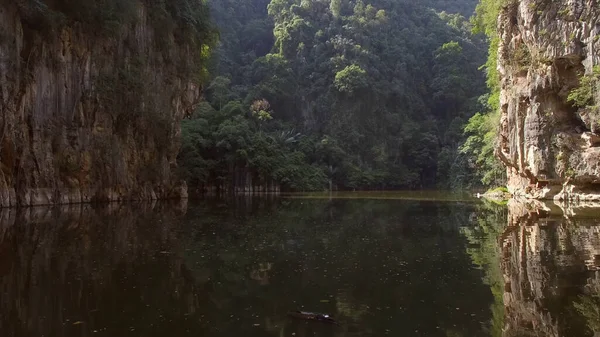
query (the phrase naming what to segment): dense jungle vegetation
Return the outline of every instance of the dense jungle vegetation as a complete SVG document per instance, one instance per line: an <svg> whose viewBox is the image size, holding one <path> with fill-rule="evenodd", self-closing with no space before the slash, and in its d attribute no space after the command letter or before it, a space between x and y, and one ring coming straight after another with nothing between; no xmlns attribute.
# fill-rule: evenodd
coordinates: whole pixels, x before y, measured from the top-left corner
<svg viewBox="0 0 600 337"><path fill-rule="evenodd" d="M212 19L220 31L220 39L209 68L212 77L205 90L206 99L191 118L182 124L182 147L179 157L180 166L191 190L213 187L225 189L242 186L275 184L289 190L437 188L462 188L495 183L503 177L492 153L494 133L493 113L497 99L497 89L487 94L485 74L480 67L486 63L488 40L484 33L491 35L490 16L485 1L477 7L477 17L469 20L477 5L476 0L256 0L210 0ZM488 83L494 89L495 75L491 72Z"/></svg>

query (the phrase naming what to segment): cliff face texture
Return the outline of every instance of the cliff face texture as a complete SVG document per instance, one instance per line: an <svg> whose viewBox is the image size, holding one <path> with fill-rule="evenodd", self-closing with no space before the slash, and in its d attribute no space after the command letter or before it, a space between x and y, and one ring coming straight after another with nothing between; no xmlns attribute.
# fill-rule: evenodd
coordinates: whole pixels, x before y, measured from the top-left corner
<svg viewBox="0 0 600 337"><path fill-rule="evenodd" d="M200 96L200 88L194 84L194 60L200 48L185 40L184 31L175 25L168 25L165 16L160 20L143 1L131 0L127 8L115 7L107 18L97 18L102 12L83 7L88 1L77 2L80 10L96 20L89 22L72 19L77 16L65 8L54 8L65 1L29 1L0 0L0 207L10 206L184 197L188 194L185 184L174 178L175 160L178 151L179 123L186 113L191 113Z"/></svg>
<svg viewBox="0 0 600 337"><path fill-rule="evenodd" d="M567 199L600 200L600 115L592 101L589 107L577 107L567 99L572 90L578 87L584 75L592 76L594 66L600 64L600 3L595 0L522 0L511 2L503 8L498 22L500 40L498 68L502 79L501 88L501 117L500 138L496 153L508 169L508 188L513 194L542 199ZM592 88L593 95L597 96L597 88ZM600 102L595 96L594 102Z"/></svg>
<svg viewBox="0 0 600 337"><path fill-rule="evenodd" d="M508 225L501 241L504 288L505 324L503 336L538 336L543 337L578 336L600 336L598 309L600 302L600 223L592 218L545 214L543 209L532 210L512 200L509 204L509 214Z"/></svg>

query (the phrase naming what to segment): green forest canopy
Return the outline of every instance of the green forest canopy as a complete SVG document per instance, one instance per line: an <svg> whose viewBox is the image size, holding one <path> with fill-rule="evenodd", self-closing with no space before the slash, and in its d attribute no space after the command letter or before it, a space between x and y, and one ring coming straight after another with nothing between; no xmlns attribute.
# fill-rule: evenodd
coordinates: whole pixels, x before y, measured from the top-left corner
<svg viewBox="0 0 600 337"><path fill-rule="evenodd" d="M499 181L497 172L491 174L486 166L495 164L490 148L493 141L488 121L478 121L490 110L484 74L479 67L486 62L487 43L483 34L472 34L473 25L466 17L475 10L476 0L432 0L415 2L410 0L211 0L210 5L213 19L220 31L220 41L211 65L212 81L207 85L206 100L191 119L184 121L182 128L183 141L179 159L182 172L192 190L213 187L226 189L250 184L259 185L275 184L289 190L322 190L329 187L342 189L461 188ZM481 28L481 23L475 18L475 28Z"/></svg>

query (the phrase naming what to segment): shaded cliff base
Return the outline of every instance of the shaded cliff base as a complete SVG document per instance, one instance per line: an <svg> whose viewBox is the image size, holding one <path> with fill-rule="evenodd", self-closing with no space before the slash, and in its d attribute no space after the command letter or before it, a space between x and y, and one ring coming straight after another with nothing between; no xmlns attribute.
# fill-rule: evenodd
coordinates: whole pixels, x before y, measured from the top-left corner
<svg viewBox="0 0 600 337"><path fill-rule="evenodd" d="M595 202L600 203L600 182L592 181L575 181L571 179L567 179L562 183L550 181L543 181L537 180L533 182L528 178L519 175L509 174L509 180L507 184L509 194L516 198L523 199L532 199L552 201L560 203Z"/></svg>
<svg viewBox="0 0 600 337"><path fill-rule="evenodd" d="M136 190L120 188L119 186L108 188L87 189L71 188L26 188L19 190L12 188L0 188L0 208L5 207L34 206L59 205L112 202L135 201L155 201L161 199L185 199L188 197L186 181L181 181L170 185L153 186L150 184L143 186L139 186ZM169 188L165 186L174 186Z"/></svg>

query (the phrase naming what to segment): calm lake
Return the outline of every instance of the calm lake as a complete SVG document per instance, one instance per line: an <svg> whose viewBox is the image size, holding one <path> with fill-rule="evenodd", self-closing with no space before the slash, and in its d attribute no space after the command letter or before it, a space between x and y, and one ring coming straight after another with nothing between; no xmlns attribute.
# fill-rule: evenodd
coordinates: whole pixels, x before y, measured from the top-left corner
<svg viewBox="0 0 600 337"><path fill-rule="evenodd" d="M170 203L62 207L0 210L0 336L43 336L378 336L593 336L600 333L600 217L568 218L518 205L500 205L459 197L434 197L418 194L372 194L246 198ZM296 310L328 313L337 319L339 326L290 318L286 313Z"/></svg>

